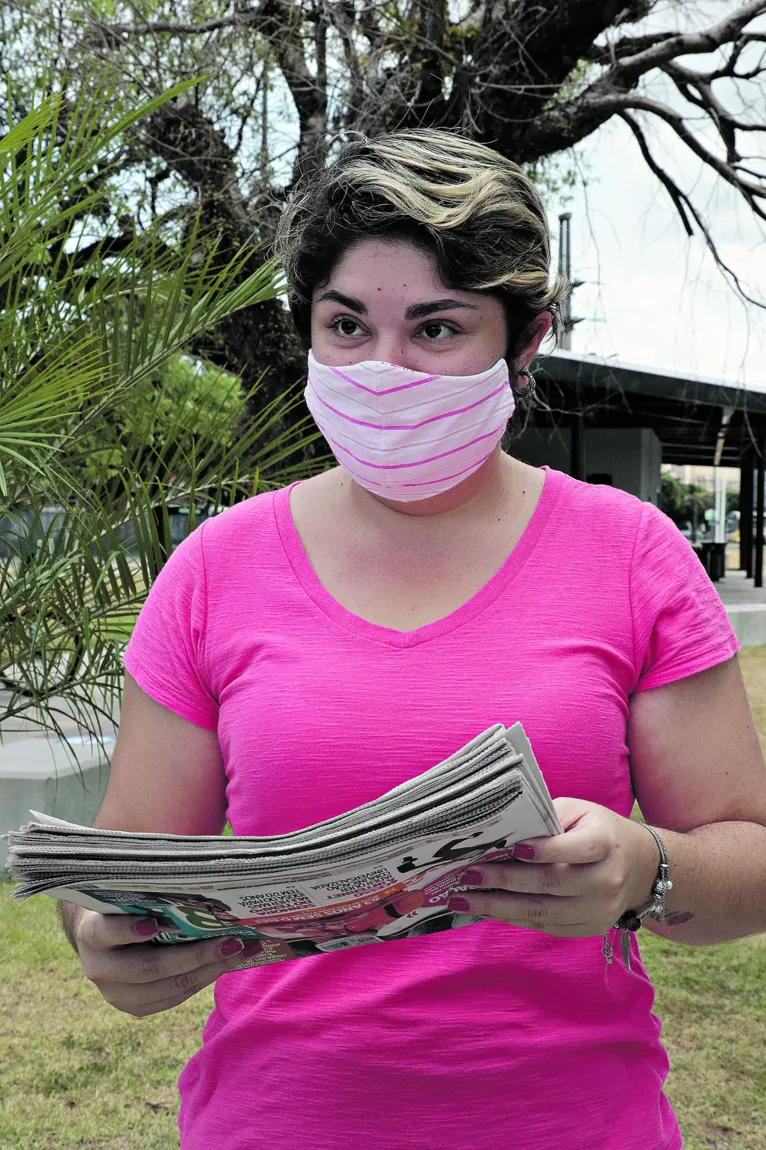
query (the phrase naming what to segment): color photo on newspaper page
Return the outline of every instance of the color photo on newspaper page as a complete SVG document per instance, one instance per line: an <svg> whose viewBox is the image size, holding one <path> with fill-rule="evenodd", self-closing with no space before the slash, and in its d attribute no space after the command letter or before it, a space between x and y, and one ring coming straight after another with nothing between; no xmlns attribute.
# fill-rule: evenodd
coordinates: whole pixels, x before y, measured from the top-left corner
<svg viewBox="0 0 766 1150"><path fill-rule="evenodd" d="M505 834L482 846L461 837L440 844L447 855L453 851L456 857L448 863L413 866L413 855L370 863L370 870L342 875L327 873L285 886L255 887L216 885L207 890L160 892L105 887L50 891L57 897L108 913L114 910L143 915L152 914L163 924L180 926L182 934L161 933L158 942L179 942L220 935L260 940L263 951L246 962L250 967L362 945L432 933L479 921L478 917L447 911L448 896L460 890L459 876L470 864L511 859L514 845ZM549 833L541 826L538 835Z"/></svg>
<svg viewBox="0 0 766 1150"><path fill-rule="evenodd" d="M236 839L207 836L169 836L87 829L39 815L38 821L9 836L11 873L22 882L17 898L39 892L104 913L149 914L180 930L160 932L158 943L176 943L224 934L261 942L261 952L240 964L244 968L441 931L479 921L475 916L447 911L447 898L460 889L461 872L478 863L510 859L515 842L562 832L548 791L520 723L508 730L498 724L439 765L363 807L299 832L281 836Z"/></svg>

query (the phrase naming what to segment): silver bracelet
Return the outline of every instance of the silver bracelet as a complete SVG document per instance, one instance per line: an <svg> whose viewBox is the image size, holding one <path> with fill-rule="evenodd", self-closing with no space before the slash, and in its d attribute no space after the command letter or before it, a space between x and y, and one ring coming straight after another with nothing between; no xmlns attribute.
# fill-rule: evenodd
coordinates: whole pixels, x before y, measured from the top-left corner
<svg viewBox="0 0 766 1150"><path fill-rule="evenodd" d="M670 878L670 867L665 847L659 832L644 822L640 823L654 838L659 850L660 858L658 873L651 888L652 900L650 904L636 915L640 920L646 916L661 923L666 922L666 911L665 900L666 896L673 888L673 884Z"/></svg>
<svg viewBox="0 0 766 1150"><path fill-rule="evenodd" d="M658 847L660 858L658 873L651 887L652 900L645 908L639 911L631 909L625 912L614 925L619 932L622 955L628 969L630 970L630 932L634 933L640 928L642 919L648 917L661 923L666 921L665 896L674 888L670 876L670 867L666 851L660 833L646 823L640 823L653 837ZM604 937L602 951L608 964L611 964L613 951L609 939L608 930Z"/></svg>

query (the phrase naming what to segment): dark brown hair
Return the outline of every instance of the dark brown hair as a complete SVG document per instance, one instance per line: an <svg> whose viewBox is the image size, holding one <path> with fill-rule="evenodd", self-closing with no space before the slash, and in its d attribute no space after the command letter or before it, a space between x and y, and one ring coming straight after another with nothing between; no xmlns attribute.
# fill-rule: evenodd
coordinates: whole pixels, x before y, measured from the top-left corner
<svg viewBox="0 0 766 1150"><path fill-rule="evenodd" d="M370 237L410 242L434 256L444 287L489 292L503 301L508 331L508 356L512 361L520 349L520 338L534 318L546 309L552 313L554 335L561 330L561 302L567 290L566 281L550 278L550 235L545 208L536 186L517 165L486 146L452 132L428 129L402 131L349 143L334 162L318 174L299 184L279 223L276 245L287 281L289 303L295 326L306 347L310 344L311 299L314 289L327 281L336 262L352 247Z"/></svg>

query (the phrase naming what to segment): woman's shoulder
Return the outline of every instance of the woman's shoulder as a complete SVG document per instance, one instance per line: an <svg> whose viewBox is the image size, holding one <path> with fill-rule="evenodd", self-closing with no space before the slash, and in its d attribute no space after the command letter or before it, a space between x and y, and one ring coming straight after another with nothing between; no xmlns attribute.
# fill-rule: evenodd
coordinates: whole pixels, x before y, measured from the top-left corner
<svg viewBox="0 0 766 1150"><path fill-rule="evenodd" d="M277 491L282 489L266 490L250 496L231 505L217 510L215 514L210 517L209 523L216 526L216 529L221 530L224 526L229 527L245 519L254 521L270 512Z"/></svg>
<svg viewBox="0 0 766 1150"><path fill-rule="evenodd" d="M204 521L204 542L205 550L218 545L275 532L275 503L281 491L287 491L287 487L262 492L249 497L223 509Z"/></svg>
<svg viewBox="0 0 766 1150"><path fill-rule="evenodd" d="M189 547L186 561L196 566L209 585L228 582L242 572L269 572L280 559L282 547L275 516L275 502L283 488L259 493L234 504L203 520L199 527L175 551Z"/></svg>
<svg viewBox="0 0 766 1150"><path fill-rule="evenodd" d="M607 484L594 484L574 479L564 473L551 471L550 476L556 486L555 520L556 526L555 535L573 551L584 550L594 557L601 555L629 562L639 553L660 547L686 560L688 551L695 556L688 543L677 527L653 502Z"/></svg>
<svg viewBox="0 0 766 1150"><path fill-rule="evenodd" d="M563 472L558 472L548 469L552 475L557 475L560 489L559 504L576 513L596 517L625 519L636 523L648 501L620 488L607 483L592 483L578 480Z"/></svg>
<svg viewBox="0 0 766 1150"><path fill-rule="evenodd" d="M555 513L559 529L569 530L578 536L624 543L635 538L641 523L649 508L661 515L652 504L626 491L608 484L594 484L575 479L563 472L546 469L555 491Z"/></svg>

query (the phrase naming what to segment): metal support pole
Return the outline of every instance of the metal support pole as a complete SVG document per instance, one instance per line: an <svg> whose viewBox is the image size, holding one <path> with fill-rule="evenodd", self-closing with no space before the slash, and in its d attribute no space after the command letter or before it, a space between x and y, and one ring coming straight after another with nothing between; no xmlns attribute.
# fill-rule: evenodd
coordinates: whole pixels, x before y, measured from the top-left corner
<svg viewBox="0 0 766 1150"><path fill-rule="evenodd" d="M766 439L762 436L759 442L759 455L757 461L755 543L754 578L754 587L763 588L764 506L764 486L765 470L764 449L766 445Z"/></svg>
<svg viewBox="0 0 766 1150"><path fill-rule="evenodd" d="M714 469L714 498L715 502L714 511L715 515L714 542L720 545L726 542L725 526L726 516L727 492L726 474L723 467L716 465Z"/></svg>
<svg viewBox="0 0 766 1150"><path fill-rule="evenodd" d="M584 431L584 421L582 413L577 412L572 416L570 458L570 475L577 480L585 480L585 454Z"/></svg>
<svg viewBox="0 0 766 1150"><path fill-rule="evenodd" d="M750 505L751 509L750 522L750 533L748 537L748 564L745 568L746 575L751 579L753 572L753 564L756 559L756 524L754 524L754 516L756 516L756 478L757 472L753 462L752 481L752 489L750 493Z"/></svg>
<svg viewBox="0 0 766 1150"><path fill-rule="evenodd" d="M749 447L743 454L740 469L740 513L739 526L740 530L739 553L739 569L746 571L748 578L752 577L752 562L753 540L752 524L753 508L753 458L752 451Z"/></svg>
<svg viewBox="0 0 766 1150"><path fill-rule="evenodd" d="M749 503L751 510L751 518L748 530L748 550L746 558L746 574L748 579L752 579L754 572L755 539L754 528L755 500L755 485L757 473L755 465L755 456L753 453L753 473L751 490L749 496Z"/></svg>
<svg viewBox="0 0 766 1150"><path fill-rule="evenodd" d="M571 212L566 212L559 215L559 239L558 272L559 276L564 277L571 284ZM562 332L560 342L561 349L571 350L571 335L573 326L571 316L571 297L572 291L570 287L561 303Z"/></svg>

